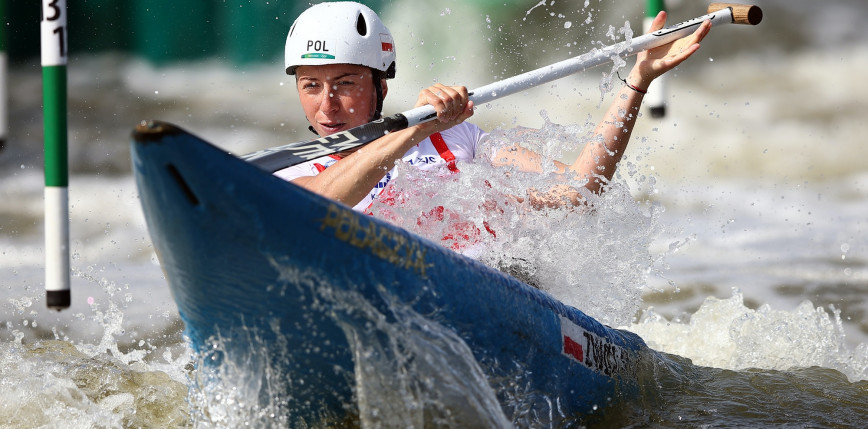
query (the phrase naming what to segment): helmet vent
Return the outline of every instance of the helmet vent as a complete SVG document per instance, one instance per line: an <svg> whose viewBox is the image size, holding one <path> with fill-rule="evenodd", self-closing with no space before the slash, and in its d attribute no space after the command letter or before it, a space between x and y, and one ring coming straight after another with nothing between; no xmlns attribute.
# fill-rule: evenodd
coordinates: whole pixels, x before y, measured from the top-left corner
<svg viewBox="0 0 868 429"><path fill-rule="evenodd" d="M362 36L366 36L367 32L367 25L364 16L360 13L359 12L356 25L357 29L357 32Z"/></svg>

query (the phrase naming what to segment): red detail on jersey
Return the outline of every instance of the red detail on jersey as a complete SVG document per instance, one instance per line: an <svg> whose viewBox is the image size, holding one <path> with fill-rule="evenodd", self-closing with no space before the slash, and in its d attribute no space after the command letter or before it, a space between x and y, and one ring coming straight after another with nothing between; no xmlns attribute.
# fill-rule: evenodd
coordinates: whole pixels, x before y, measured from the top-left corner
<svg viewBox="0 0 868 429"><path fill-rule="evenodd" d="M429 136L430 140L440 156L447 162L447 168L454 173L460 172L459 171L456 165L456 158L447 145L441 134L438 132Z"/></svg>
<svg viewBox="0 0 868 429"><path fill-rule="evenodd" d="M483 231L474 222L466 220L462 215L443 206L437 206L432 209L419 215L416 222L425 235L431 236L435 234L442 236L441 241L444 246L456 251L464 249L483 240ZM377 196L377 202L386 205L396 207L402 207L406 204L407 198L417 198L421 196L401 190L397 190L391 183ZM447 168L453 173L458 173L455 156L451 151L440 133L434 133L429 137L438 154L447 164ZM485 201L480 206L483 210L502 213L505 211L494 201ZM482 226L487 233L496 238L496 234L487 221L483 221ZM485 180L485 186L491 188L492 184ZM373 216L369 206L365 213ZM388 219L389 215L388 211L381 214Z"/></svg>
<svg viewBox="0 0 868 429"><path fill-rule="evenodd" d="M319 174L325 170L328 167L318 163L314 163L314 166L317 170ZM332 159L339 160L341 159L341 157L337 155L333 154L329 155Z"/></svg>

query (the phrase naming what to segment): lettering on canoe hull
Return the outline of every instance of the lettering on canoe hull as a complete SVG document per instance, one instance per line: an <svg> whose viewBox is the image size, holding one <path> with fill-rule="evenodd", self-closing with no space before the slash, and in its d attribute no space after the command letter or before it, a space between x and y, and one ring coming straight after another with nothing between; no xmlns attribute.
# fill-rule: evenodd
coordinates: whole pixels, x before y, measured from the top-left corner
<svg viewBox="0 0 868 429"><path fill-rule="evenodd" d="M631 365L631 358L627 349L615 344L605 338L598 336L577 325L561 315L560 322L563 345L562 350L563 354L594 371L610 377L632 373L635 365Z"/></svg>
<svg viewBox="0 0 868 429"><path fill-rule="evenodd" d="M335 204L330 204L325 217L321 221L320 231L325 231L329 229L333 230L336 238L352 246L369 252L375 256L398 267L414 271L423 278L427 277L426 269L432 265L426 263L426 249L416 241L385 227L378 225L365 217L361 216L349 209L343 208Z"/></svg>

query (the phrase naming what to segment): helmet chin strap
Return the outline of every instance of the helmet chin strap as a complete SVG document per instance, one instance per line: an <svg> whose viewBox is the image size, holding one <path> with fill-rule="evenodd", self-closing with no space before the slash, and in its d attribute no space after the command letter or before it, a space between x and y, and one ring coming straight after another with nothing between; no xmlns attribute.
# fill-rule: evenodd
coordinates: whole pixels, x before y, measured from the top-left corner
<svg viewBox="0 0 868 429"><path fill-rule="evenodd" d="M383 89L383 80L386 78L384 73L376 69L372 69L372 78L376 95L376 107L371 119L369 122L375 120L380 119L382 116L381 112L383 107L384 98Z"/></svg>

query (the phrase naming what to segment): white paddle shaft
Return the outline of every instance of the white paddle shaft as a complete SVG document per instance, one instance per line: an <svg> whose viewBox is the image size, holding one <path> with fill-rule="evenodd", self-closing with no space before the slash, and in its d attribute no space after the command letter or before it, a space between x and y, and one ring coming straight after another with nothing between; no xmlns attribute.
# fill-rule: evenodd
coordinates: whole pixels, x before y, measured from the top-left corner
<svg viewBox="0 0 868 429"><path fill-rule="evenodd" d="M528 72L480 87L471 91L470 99L477 106L536 86L550 82L611 61L616 57L623 57L649 49L671 43L692 33L706 20L710 20L713 26L731 23L757 24L761 18L761 11L758 19L755 15L747 19L748 11L760 10L754 6L714 3L708 9L719 8L710 13L666 28L599 49ZM402 112L408 121L408 127L433 119L436 115L433 106L426 105ZM737 19L740 15L744 18Z"/></svg>

